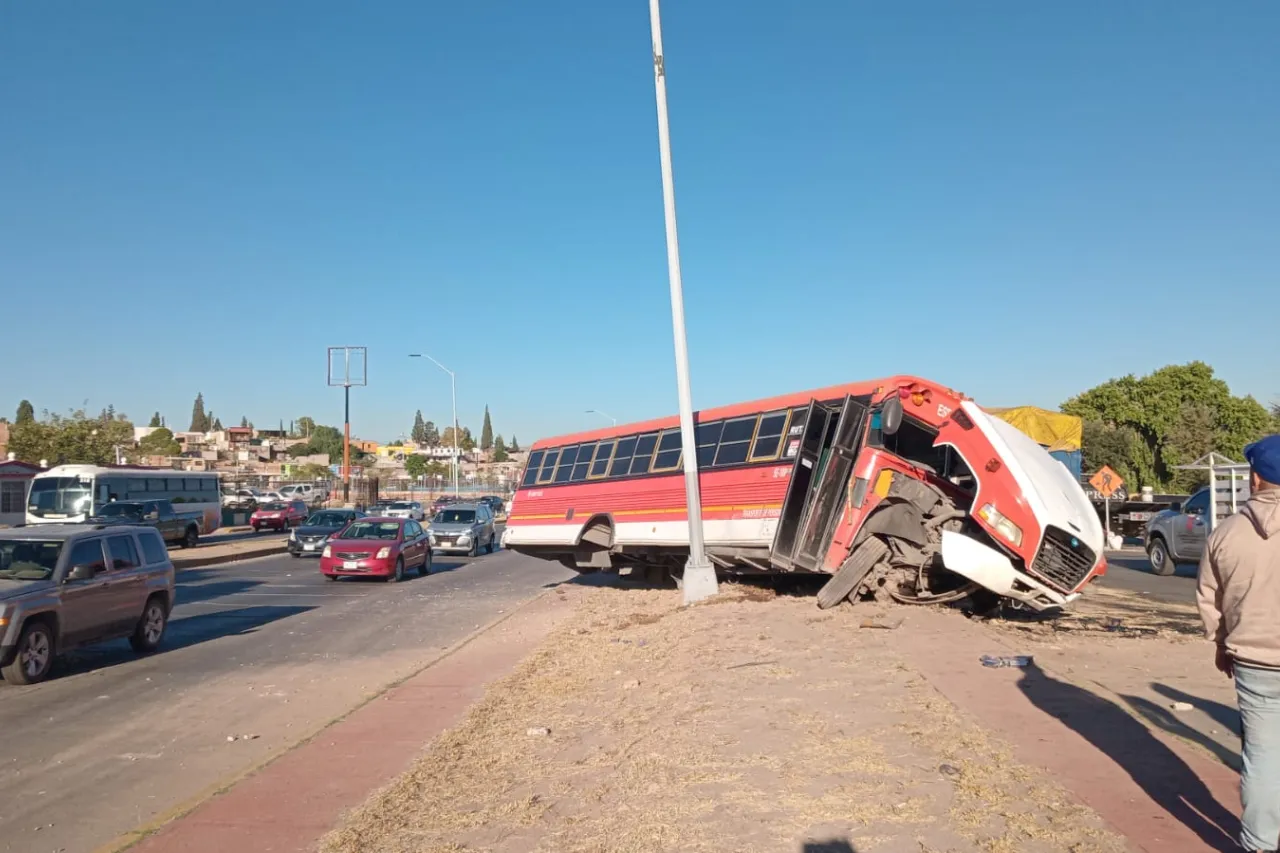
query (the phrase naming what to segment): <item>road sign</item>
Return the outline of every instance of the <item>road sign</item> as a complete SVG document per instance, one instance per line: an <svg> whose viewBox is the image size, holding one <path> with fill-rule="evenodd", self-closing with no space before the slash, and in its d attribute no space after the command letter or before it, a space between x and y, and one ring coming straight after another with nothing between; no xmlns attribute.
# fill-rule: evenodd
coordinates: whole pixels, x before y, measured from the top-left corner
<svg viewBox="0 0 1280 853"><path fill-rule="evenodd" d="M1123 485L1124 479L1108 466L1104 466L1090 478L1089 483L1104 499L1109 498Z"/></svg>

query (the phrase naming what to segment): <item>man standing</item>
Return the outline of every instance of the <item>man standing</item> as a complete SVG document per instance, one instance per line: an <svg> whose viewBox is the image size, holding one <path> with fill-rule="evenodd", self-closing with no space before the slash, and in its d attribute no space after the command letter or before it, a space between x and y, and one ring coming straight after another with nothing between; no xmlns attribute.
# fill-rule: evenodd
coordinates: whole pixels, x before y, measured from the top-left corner
<svg viewBox="0 0 1280 853"><path fill-rule="evenodd" d="M1271 435L1244 448L1250 468L1251 497L1238 513L1220 522L1209 538L1199 568L1197 600L1207 636L1216 643L1216 666L1235 680L1243 733L1243 764L1241 777L1242 823L1240 843L1247 851L1275 851L1280 844L1280 435Z"/></svg>

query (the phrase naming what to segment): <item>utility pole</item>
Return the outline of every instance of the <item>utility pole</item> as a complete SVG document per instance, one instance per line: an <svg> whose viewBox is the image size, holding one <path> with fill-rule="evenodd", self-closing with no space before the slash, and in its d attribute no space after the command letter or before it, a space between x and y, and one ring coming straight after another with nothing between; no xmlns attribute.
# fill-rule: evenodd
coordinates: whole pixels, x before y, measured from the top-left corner
<svg viewBox="0 0 1280 853"><path fill-rule="evenodd" d="M585 413L599 415L611 421L615 427L617 424L617 419L610 415L600 410L594 409L588 409Z"/></svg>
<svg viewBox="0 0 1280 853"><path fill-rule="evenodd" d="M455 497L459 496L458 474L460 465L459 436L459 430L456 409L456 374L428 354L421 353L410 353L409 358L425 358L449 375L451 382L452 412L453 427L452 431L454 448L453 465L453 492Z"/></svg>
<svg viewBox="0 0 1280 853"><path fill-rule="evenodd" d="M341 386L344 390L344 437L342 474L344 503L350 501L351 468L350 463L350 390L352 386L367 386L367 348L355 346L328 347L328 383L330 387Z"/></svg>
<svg viewBox="0 0 1280 853"><path fill-rule="evenodd" d="M651 30L662 180L675 353L690 549L682 580L684 603L689 604L714 596L718 591L715 570L705 553L695 437L677 228L666 87L665 60L662 45L659 0L650 0Z"/></svg>

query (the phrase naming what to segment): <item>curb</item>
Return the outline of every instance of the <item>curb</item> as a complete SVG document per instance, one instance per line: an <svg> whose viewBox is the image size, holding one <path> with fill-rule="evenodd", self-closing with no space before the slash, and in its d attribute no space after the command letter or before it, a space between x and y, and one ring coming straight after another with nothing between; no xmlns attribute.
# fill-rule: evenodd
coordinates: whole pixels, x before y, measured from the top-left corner
<svg viewBox="0 0 1280 853"><path fill-rule="evenodd" d="M196 554L189 557L179 557L171 560L178 571L210 565L214 565L265 556L287 553L287 540L269 540L243 550L214 555L202 556Z"/></svg>
<svg viewBox="0 0 1280 853"><path fill-rule="evenodd" d="M257 774L279 759L310 743L336 724L341 722L390 691L457 653L480 637L531 605L552 593L554 589L545 589L471 632L409 673L369 694L355 705L340 715L324 723L291 745L281 748L248 767L212 784L200 793L172 807L150 821L124 833L95 849L92 853L121 853L141 843L167 825L187 816L210 800L226 792L241 782Z"/></svg>

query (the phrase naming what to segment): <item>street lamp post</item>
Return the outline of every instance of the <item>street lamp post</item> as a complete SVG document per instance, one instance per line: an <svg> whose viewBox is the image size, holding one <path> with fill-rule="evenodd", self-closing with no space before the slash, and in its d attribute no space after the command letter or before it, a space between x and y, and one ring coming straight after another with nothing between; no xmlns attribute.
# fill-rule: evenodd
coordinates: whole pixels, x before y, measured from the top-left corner
<svg viewBox="0 0 1280 853"><path fill-rule="evenodd" d="M591 414L596 414L610 420L615 427L617 424L617 419L610 415L602 411L594 409L590 409L585 412Z"/></svg>
<svg viewBox="0 0 1280 853"><path fill-rule="evenodd" d="M426 358L450 376L451 381L452 413L453 426L452 430L454 447L453 466L453 491L455 496L459 495L458 474L460 459L459 454L458 431L458 422L456 412L456 374L429 355L421 353L413 353L408 356L414 358Z"/></svg>
<svg viewBox="0 0 1280 853"><path fill-rule="evenodd" d="M659 0L650 0L651 30L662 180L675 353L690 549L682 580L684 603L689 604L715 595L718 591L715 571L705 553L692 403L677 230L665 76L665 63L662 45Z"/></svg>

